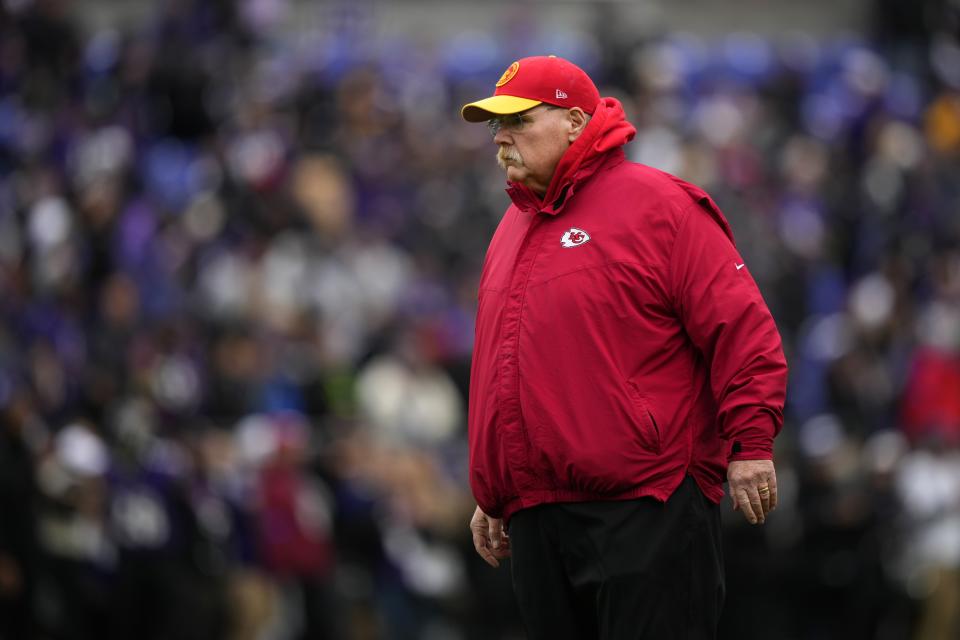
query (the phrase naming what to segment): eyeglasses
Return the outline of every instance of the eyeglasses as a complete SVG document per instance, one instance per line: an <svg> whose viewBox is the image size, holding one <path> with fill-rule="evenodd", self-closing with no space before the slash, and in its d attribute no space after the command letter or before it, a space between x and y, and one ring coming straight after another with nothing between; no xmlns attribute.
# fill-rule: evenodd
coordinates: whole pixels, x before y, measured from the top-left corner
<svg viewBox="0 0 960 640"><path fill-rule="evenodd" d="M495 137L502 128L511 133L516 133L522 131L525 125L531 123L533 120L531 112L543 106L545 111L559 109L563 107L548 105L538 105L532 109L522 113L499 116L489 119L487 124L491 137Z"/></svg>

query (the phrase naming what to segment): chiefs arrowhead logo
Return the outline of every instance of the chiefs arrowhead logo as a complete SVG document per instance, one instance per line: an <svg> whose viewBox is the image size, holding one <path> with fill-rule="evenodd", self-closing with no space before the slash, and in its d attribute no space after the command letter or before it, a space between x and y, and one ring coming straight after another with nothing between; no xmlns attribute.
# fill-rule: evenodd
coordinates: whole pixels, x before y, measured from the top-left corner
<svg viewBox="0 0 960 640"><path fill-rule="evenodd" d="M589 234L584 230L576 228L571 228L562 235L561 242L562 246L566 248L576 247L582 245L591 239L590 238Z"/></svg>
<svg viewBox="0 0 960 640"><path fill-rule="evenodd" d="M498 88L506 84L515 76L519 69L519 61L515 61L510 65L497 82L495 86Z"/></svg>

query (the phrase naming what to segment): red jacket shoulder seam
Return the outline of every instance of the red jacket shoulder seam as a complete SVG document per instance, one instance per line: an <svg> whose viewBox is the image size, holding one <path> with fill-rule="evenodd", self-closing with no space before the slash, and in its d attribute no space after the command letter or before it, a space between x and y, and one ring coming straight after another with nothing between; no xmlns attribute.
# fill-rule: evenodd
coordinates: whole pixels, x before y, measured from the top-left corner
<svg viewBox="0 0 960 640"><path fill-rule="evenodd" d="M668 289L672 305L676 308L677 303L676 288L674 280L674 267L677 241L681 233L687 224L690 218L692 209L700 206L698 202L694 201L684 208L679 222L674 233L670 250L670 256L667 269Z"/></svg>

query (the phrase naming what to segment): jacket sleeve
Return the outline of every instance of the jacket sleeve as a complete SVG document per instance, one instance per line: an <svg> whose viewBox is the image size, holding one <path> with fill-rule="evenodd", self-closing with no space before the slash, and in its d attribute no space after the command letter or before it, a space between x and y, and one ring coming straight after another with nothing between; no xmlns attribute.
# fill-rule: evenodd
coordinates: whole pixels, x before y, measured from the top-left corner
<svg viewBox="0 0 960 640"><path fill-rule="evenodd" d="M729 442L728 460L772 459L774 438L782 427L787 373L779 332L755 282L735 246L726 221L710 200L705 197L688 208L680 224L671 256L669 282L673 304L687 334L702 354L709 370L711 389L718 408L718 425L720 436Z"/></svg>

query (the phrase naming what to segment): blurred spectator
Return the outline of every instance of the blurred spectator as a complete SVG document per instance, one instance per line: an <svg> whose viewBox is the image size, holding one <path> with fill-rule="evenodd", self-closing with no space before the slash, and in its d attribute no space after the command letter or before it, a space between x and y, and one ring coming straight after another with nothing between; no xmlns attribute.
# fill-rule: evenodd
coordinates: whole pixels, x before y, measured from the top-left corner
<svg viewBox="0 0 960 640"><path fill-rule="evenodd" d="M106 476L110 463L110 453L102 439L85 422L75 422L67 425L57 433L52 443L41 459L38 470L39 485L44 497L39 520L39 540L45 552L45 568L40 590L38 619L44 632L63 638L84 638L110 635L113 605L110 580L117 566L117 548L109 532L108 509L109 497Z"/></svg>
<svg viewBox="0 0 960 640"><path fill-rule="evenodd" d="M908 589L923 603L921 613L913 638L950 638L960 633L960 540L960 454L954 449L946 451L915 450L904 458L897 479L897 488L901 495L904 506L906 537L901 563Z"/></svg>
<svg viewBox="0 0 960 640"><path fill-rule="evenodd" d="M308 441L308 427L299 415L288 413L266 418L249 417L240 428L241 442L247 444L246 458L255 472L253 491L254 517L260 558L264 568L277 580L284 593L282 603L287 608L299 606L300 628L287 629L285 636L305 638L332 638L341 636L334 625L337 610L333 595L332 498L317 478L311 478L304 467Z"/></svg>
<svg viewBox="0 0 960 640"><path fill-rule="evenodd" d="M0 416L0 512L3 516L0 520L0 638L34 637L35 627L35 601L41 549L37 539L37 502L39 498L36 484L34 460L37 434L30 431L37 429L29 400L22 391L13 392L11 380L4 378L2 382L6 405Z"/></svg>

